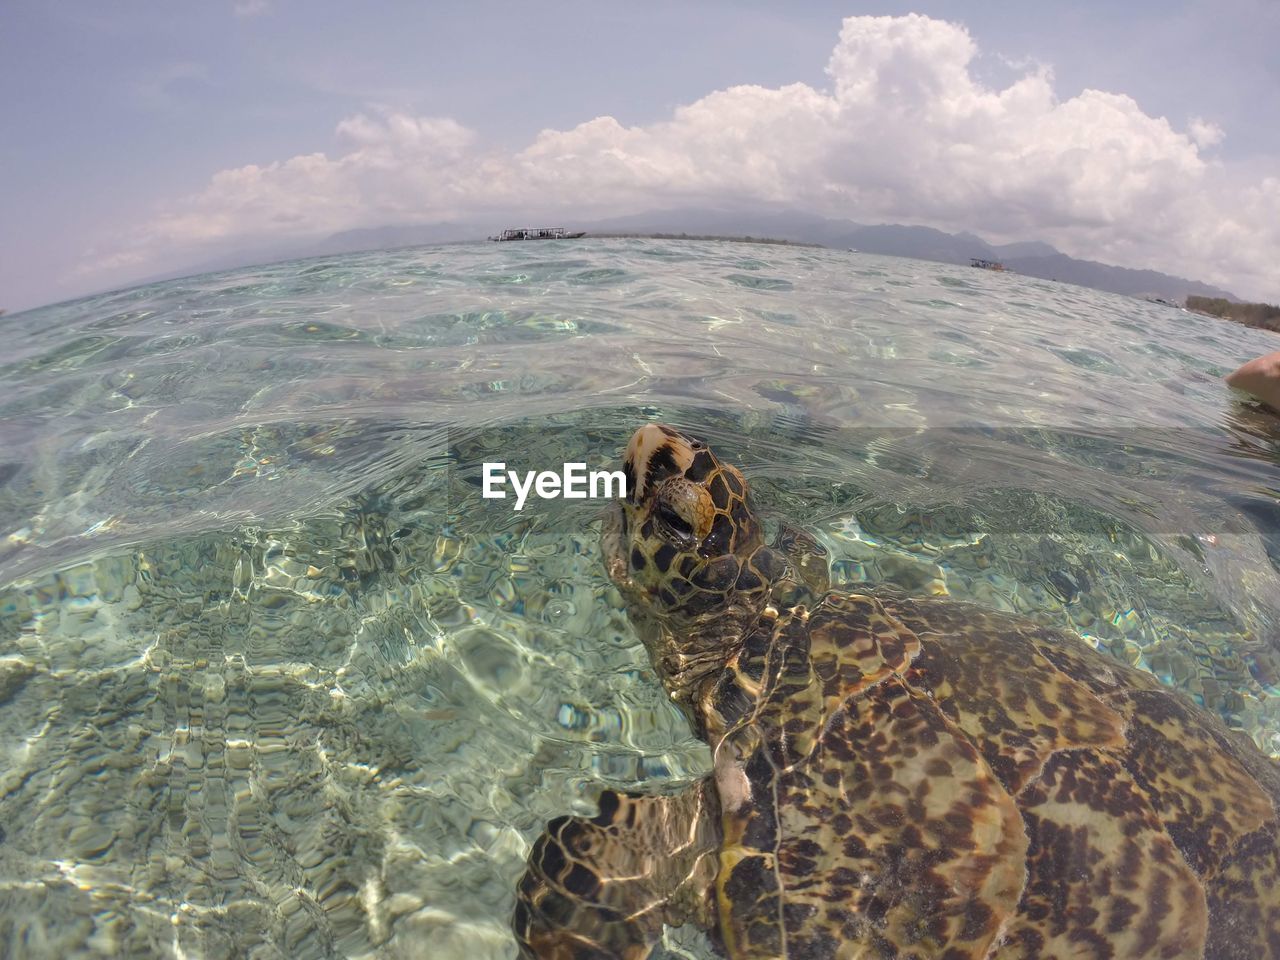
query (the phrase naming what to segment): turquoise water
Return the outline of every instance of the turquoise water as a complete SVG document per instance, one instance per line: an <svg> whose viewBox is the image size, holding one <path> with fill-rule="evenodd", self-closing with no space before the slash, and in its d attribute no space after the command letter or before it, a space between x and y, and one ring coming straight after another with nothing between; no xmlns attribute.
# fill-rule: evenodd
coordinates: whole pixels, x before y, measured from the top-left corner
<svg viewBox="0 0 1280 960"><path fill-rule="evenodd" d="M1018 276L836 251L726 243L591 239L550 243L462 245L310 260L164 283L0 318L6 345L0 378L0 942L4 956L513 957L506 921L527 847L548 817L589 810L600 785L655 785L700 777L708 758L662 693L598 563L596 502L532 500L521 513L479 496L479 464L499 459L520 470L612 461L638 422L660 418L705 437L747 470L763 513L813 529L830 549L838 583L886 582L1020 612L1066 629L1182 689L1273 753L1280 753L1280 423L1225 390L1220 378L1245 359L1277 347L1274 335L1136 300Z"/></svg>

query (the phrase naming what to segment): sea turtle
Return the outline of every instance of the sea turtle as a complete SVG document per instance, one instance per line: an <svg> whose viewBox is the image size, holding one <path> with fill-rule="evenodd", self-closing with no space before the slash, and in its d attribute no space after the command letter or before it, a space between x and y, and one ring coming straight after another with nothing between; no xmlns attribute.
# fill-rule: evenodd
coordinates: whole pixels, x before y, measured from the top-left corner
<svg viewBox="0 0 1280 960"><path fill-rule="evenodd" d="M821 549L812 537L789 530L767 547L741 474L699 440L653 423L635 432L626 453L627 496L608 515L603 543L609 571L668 691L712 750L714 773L674 796L603 791L597 816L554 819L534 846L518 890L513 927L524 956L581 960L647 957L668 925L699 924L728 958L945 958L1280 958L1280 777L1273 762L1201 709L1143 673L1094 651L1079 639L1019 618L942 598L913 599L882 590L830 594Z"/></svg>

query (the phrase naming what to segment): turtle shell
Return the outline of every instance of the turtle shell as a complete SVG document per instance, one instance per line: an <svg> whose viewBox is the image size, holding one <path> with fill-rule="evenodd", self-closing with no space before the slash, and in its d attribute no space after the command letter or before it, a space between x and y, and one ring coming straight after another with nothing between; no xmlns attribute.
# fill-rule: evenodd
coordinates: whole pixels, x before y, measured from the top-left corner
<svg viewBox="0 0 1280 960"><path fill-rule="evenodd" d="M1255 748L1154 679L1089 649L1080 640L1025 621L949 601L859 595L827 597L812 609L767 612L702 705L715 755L723 837L714 894L724 951L730 958L851 958L1280 958L1280 848L1277 844L1277 771Z"/></svg>

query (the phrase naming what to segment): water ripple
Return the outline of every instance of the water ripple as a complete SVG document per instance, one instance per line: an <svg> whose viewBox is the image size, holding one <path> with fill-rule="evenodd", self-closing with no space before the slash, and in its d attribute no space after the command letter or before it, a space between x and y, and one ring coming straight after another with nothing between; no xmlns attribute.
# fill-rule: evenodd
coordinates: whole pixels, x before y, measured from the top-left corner
<svg viewBox="0 0 1280 960"><path fill-rule="evenodd" d="M479 496L479 464L498 458L530 470L570 460L609 465L637 422L663 418L699 433L744 467L769 525L783 517L812 529L828 547L838 584L887 583L1015 611L1067 630L1181 689L1273 752L1280 751L1280 437L1274 418L1228 396L1220 376L1271 345L1266 333L1066 285L837 251L673 240L581 240L554 244L477 244L331 257L176 280L3 317L8 350L0 381L0 736L9 747L0 776L0 855L6 861L4 954L510 957L507 917L528 844L550 816L589 811L600 784L673 788L705 773L709 759L654 678L598 557L597 504L543 501L519 513Z"/></svg>

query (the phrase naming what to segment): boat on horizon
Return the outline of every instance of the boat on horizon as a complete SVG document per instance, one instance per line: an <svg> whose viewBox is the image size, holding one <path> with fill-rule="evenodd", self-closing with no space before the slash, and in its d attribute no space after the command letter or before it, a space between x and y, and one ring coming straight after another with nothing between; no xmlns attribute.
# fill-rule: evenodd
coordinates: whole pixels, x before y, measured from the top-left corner
<svg viewBox="0 0 1280 960"><path fill-rule="evenodd" d="M563 239L582 238L586 231L569 232L563 227L543 227L541 228L514 228L503 230L501 234L487 238L496 242L522 240Z"/></svg>
<svg viewBox="0 0 1280 960"><path fill-rule="evenodd" d="M970 258L970 264L972 267L1002 272L1007 270L1003 263L997 261L978 258Z"/></svg>

